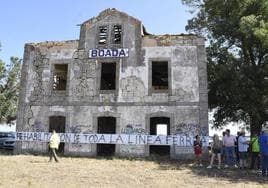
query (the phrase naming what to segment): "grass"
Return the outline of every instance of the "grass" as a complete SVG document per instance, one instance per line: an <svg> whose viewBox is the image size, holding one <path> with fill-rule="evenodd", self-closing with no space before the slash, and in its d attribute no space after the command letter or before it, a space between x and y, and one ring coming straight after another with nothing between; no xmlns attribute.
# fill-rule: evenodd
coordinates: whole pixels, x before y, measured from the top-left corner
<svg viewBox="0 0 268 188"><path fill-rule="evenodd" d="M204 167L193 167L191 163L177 162L179 161L157 160L134 159L114 158L109 159L101 158L76 158L66 157L60 158L60 163L48 163L48 156L18 155L0 155L0 187L8 188L9 187L43 187L41 188L52 187L58 188L67 187L114 187L118 188L133 187L181 187L185 188L192 187L204 187L208 188L227 187L238 188L242 187L263 188L268 188L268 183L256 172L242 171L238 169L221 169L223 170L214 169L208 170Z"/></svg>

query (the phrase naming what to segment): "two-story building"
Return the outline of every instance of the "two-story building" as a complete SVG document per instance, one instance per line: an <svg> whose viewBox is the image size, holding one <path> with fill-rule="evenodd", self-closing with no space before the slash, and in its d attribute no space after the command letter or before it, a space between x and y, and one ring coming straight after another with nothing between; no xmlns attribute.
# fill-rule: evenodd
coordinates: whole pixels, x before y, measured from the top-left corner
<svg viewBox="0 0 268 188"><path fill-rule="evenodd" d="M79 40L74 40L58 42L27 43L25 47L21 81L21 89L16 131L47 132L53 129L62 133L97 133L120 134L148 134L152 135L161 134L173 135L178 134L193 135L200 134L207 135L208 131L207 69L204 39L194 35L155 35L147 33L141 22L135 18L114 9L106 9L98 15L81 24ZM59 150L66 155L93 156L99 155L148 156L155 153L163 155L168 155L172 158L182 158L192 156L192 147L139 145L93 144L67 144L62 143ZM28 152L43 153L47 152L47 143L33 142L18 142L16 150L19 153Z"/></svg>

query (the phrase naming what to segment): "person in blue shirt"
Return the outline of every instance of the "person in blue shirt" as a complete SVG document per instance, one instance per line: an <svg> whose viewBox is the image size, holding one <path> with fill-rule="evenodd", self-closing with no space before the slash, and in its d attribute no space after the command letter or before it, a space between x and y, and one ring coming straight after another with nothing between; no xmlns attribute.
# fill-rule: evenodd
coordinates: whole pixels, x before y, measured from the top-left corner
<svg viewBox="0 0 268 188"><path fill-rule="evenodd" d="M268 127L263 127L262 130L263 133L260 136L258 140L259 142L261 158L262 172L262 176L264 176L268 177Z"/></svg>

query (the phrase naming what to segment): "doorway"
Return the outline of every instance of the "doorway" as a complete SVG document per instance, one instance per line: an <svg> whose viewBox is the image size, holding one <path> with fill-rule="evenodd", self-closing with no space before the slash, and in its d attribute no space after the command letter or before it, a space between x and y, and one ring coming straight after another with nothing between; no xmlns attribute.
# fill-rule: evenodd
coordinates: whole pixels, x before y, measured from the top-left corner
<svg viewBox="0 0 268 188"><path fill-rule="evenodd" d="M116 118L114 117L98 117L98 128L97 133L100 134L115 134L116 132ZM115 153L115 144L97 144L97 156L113 156Z"/></svg>
<svg viewBox="0 0 268 188"><path fill-rule="evenodd" d="M170 135L170 118L166 117L154 117L150 118L150 135ZM167 156L171 155L170 154L170 146L162 145L150 145L149 147L150 155Z"/></svg>
<svg viewBox="0 0 268 188"><path fill-rule="evenodd" d="M52 132L54 129L56 132L57 133L65 133L65 121L66 121L64 116L50 116L49 119L49 132ZM59 149L58 148L58 153L59 155L63 155L64 153L64 142L60 142Z"/></svg>

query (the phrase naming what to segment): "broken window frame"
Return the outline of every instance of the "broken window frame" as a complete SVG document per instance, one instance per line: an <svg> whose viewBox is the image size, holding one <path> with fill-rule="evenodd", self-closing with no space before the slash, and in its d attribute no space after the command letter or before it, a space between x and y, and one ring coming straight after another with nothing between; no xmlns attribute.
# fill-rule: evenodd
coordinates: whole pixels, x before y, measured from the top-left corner
<svg viewBox="0 0 268 188"><path fill-rule="evenodd" d="M98 33L97 31L98 38L97 36L98 40L98 45L106 45L108 44L109 32L109 26L107 25L100 25L102 26L98 26ZM106 29L106 33L101 31L104 29ZM104 40L103 42L101 41Z"/></svg>
<svg viewBox="0 0 268 188"><path fill-rule="evenodd" d="M116 45L120 45L122 44L123 34L123 28L121 24L114 24L113 26L112 24L111 35L112 36L111 39L112 39L111 43ZM119 34L116 32L116 27L119 27L120 29ZM119 35L120 39L119 41L115 41L117 37L116 35Z"/></svg>
<svg viewBox="0 0 268 188"><path fill-rule="evenodd" d="M55 92L61 91L65 91L67 90L68 74L68 64L53 64L53 68L52 83L52 90ZM57 66L62 66L62 67L64 66L66 70L61 70L58 68L55 67Z"/></svg>

